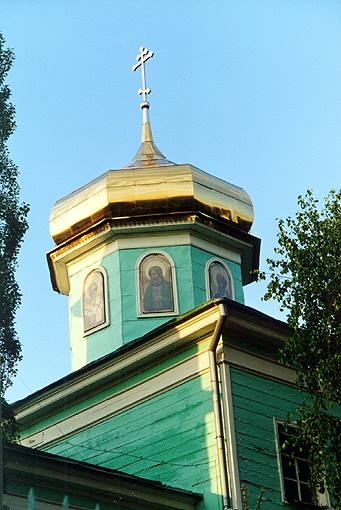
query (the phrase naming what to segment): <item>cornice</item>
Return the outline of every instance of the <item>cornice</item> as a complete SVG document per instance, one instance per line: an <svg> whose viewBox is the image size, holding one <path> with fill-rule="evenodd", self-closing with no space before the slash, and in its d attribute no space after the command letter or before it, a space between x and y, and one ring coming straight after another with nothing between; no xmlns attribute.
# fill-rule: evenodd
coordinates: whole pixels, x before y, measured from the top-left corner
<svg viewBox="0 0 341 510"><path fill-rule="evenodd" d="M68 240L55 247L47 253L47 260L53 289L67 295L69 291L68 264L73 261L84 256L95 249L107 250L108 244L112 245L112 249L118 249L117 243L126 240L138 239L147 236L173 236L173 241L184 232L205 242L205 244L212 243L212 248L216 245L234 252L241 258L242 279L244 286L254 280L254 270L259 268L260 240L250 234L238 229L230 222L211 218L200 212L194 214L170 214L164 215L158 214L147 216L131 217L101 221L82 233L76 234Z"/></svg>

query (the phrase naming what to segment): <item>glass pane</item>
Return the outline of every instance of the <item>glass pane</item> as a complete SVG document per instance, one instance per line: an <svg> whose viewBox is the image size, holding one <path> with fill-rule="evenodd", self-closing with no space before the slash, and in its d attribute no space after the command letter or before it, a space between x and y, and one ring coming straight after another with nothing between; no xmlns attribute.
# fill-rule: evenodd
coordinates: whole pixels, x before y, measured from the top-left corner
<svg viewBox="0 0 341 510"><path fill-rule="evenodd" d="M282 466L283 476L287 478L291 478L295 480L296 480L296 478L295 461L289 457L282 455Z"/></svg>
<svg viewBox="0 0 341 510"><path fill-rule="evenodd" d="M297 483L295 481L286 479L284 477L284 482L285 496L287 501L297 501L299 500Z"/></svg>
<svg viewBox="0 0 341 510"><path fill-rule="evenodd" d="M295 456L299 458L308 460L309 458L309 451L307 447L300 444L296 444L294 450L294 452Z"/></svg>
<svg viewBox="0 0 341 510"><path fill-rule="evenodd" d="M217 262L212 262L209 267L209 273L210 295L211 298L226 297L230 298L232 297L230 277L225 267L221 263Z"/></svg>
<svg viewBox="0 0 341 510"><path fill-rule="evenodd" d="M301 497L301 501L306 503L317 504L317 500L315 492L306 484L302 483L300 485Z"/></svg>
<svg viewBox="0 0 341 510"><path fill-rule="evenodd" d="M105 312L104 285L104 279L103 274L99 271L93 271L85 280L83 292L83 309L84 331L86 332L106 322Z"/></svg>
<svg viewBox="0 0 341 510"><path fill-rule="evenodd" d="M308 482L309 479L310 465L309 461L305 460L297 460L298 469L299 473L299 477L300 481L304 482Z"/></svg>
<svg viewBox="0 0 341 510"><path fill-rule="evenodd" d="M278 430L279 444L281 448L282 448L285 443L287 443L287 447L291 453L290 443L290 441L289 439L291 436L291 434L286 432L284 426L285 425L279 424L278 426ZM291 429L290 427L289 431Z"/></svg>

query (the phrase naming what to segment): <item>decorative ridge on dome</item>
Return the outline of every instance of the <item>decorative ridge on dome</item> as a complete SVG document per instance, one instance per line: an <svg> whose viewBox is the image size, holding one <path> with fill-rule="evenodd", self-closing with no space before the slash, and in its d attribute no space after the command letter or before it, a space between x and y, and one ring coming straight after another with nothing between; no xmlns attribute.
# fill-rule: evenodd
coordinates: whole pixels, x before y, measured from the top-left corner
<svg viewBox="0 0 341 510"><path fill-rule="evenodd" d="M142 78L142 87L138 90L138 94L142 96L142 101L140 105L142 112L142 136L140 148L132 160L125 168L149 166L158 166L175 165L166 158L154 143L149 116L149 108L150 106L147 97L152 90L146 86L145 62L154 56L154 53L143 47L140 47L139 52L136 58L138 62L131 68L134 72L141 66Z"/></svg>

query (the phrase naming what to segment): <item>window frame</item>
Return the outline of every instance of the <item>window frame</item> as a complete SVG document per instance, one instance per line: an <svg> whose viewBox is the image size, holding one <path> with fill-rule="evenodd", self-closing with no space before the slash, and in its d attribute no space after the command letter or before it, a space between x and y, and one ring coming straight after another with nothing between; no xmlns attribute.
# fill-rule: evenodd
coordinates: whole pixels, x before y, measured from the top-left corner
<svg viewBox="0 0 341 510"><path fill-rule="evenodd" d="M299 464L311 465L311 461L307 455L296 455L289 450L288 453L283 451L281 447L282 442L281 436L290 436L290 428L293 432L297 427L295 423L291 423L287 425L289 431L285 430L286 425L283 421L275 419L274 421L275 427L276 445L278 465L279 469L282 498L284 503L293 505L308 509L326 509L331 508L327 491L323 494L319 493L317 488L315 492L316 502L305 500L304 495L302 495L302 485L306 487L307 491L311 491L307 479L300 477L300 471ZM295 477L291 477L285 474L286 467L285 469L284 459L291 459L294 463L293 469L295 473ZM288 483L293 482L296 484L296 491L299 499L291 498L288 493Z"/></svg>

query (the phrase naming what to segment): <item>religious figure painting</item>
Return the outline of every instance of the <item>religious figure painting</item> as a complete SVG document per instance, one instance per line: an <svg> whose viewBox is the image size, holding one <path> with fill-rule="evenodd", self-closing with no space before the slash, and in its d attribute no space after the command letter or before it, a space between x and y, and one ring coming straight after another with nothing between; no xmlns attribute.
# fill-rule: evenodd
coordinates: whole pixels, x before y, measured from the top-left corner
<svg viewBox="0 0 341 510"><path fill-rule="evenodd" d="M141 261L139 268L139 285L140 309L142 314L153 314L160 313L175 312L173 285L172 272L170 263L164 255L160 254L150 254Z"/></svg>
<svg viewBox="0 0 341 510"><path fill-rule="evenodd" d="M90 273L85 280L83 290L83 310L84 332L88 332L93 329L101 325L106 323L105 299L104 290L104 276L102 272L98 270L95 270Z"/></svg>
<svg viewBox="0 0 341 510"><path fill-rule="evenodd" d="M233 299L231 277L226 267L221 263L217 261L214 261L209 264L208 272L209 290L209 298L227 297L227 298Z"/></svg>

